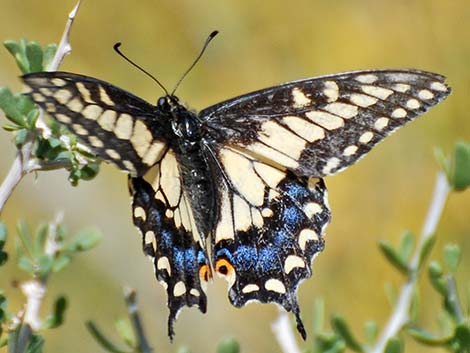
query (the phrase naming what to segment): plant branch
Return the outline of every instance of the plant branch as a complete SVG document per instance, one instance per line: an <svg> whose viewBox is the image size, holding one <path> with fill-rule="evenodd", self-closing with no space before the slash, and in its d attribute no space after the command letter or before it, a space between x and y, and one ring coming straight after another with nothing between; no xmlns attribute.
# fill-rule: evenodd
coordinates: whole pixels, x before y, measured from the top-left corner
<svg viewBox="0 0 470 353"><path fill-rule="evenodd" d="M151 348L145 335L136 300L136 293L134 289L128 288L124 288L124 295L128 311L129 316L131 320L132 326L137 339L137 347L139 348L139 352L144 353L152 353L152 348Z"/></svg>
<svg viewBox="0 0 470 353"><path fill-rule="evenodd" d="M283 310L279 308L279 314L277 319L272 323L271 327L275 337L283 353L300 353L301 351L297 344L294 332L292 328L291 322L287 313Z"/></svg>
<svg viewBox="0 0 470 353"><path fill-rule="evenodd" d="M43 167L37 166L33 169L29 168L32 152L34 145L35 134L31 132L31 135L27 142L18 149L16 157L4 181L0 187L0 214L16 186L26 174L34 170L51 169L49 165ZM64 59L71 51L71 47L69 39L71 29L80 5L80 1L78 1L75 7L70 13L59 45L55 55L52 61L46 71L56 71ZM50 130L44 122L43 120L44 112L40 109L40 114L35 126L42 131L44 136L50 136L51 134ZM62 168L62 165L57 165L57 168ZM36 161L36 163L41 163L40 161Z"/></svg>
<svg viewBox="0 0 470 353"><path fill-rule="evenodd" d="M395 307L386 325L375 346L368 353L383 353L389 339L397 335L402 328L409 320L409 312L414 289L417 279L417 275L420 263L423 248L433 236L435 233L450 190L445 174L439 171L435 184L433 198L425 220L419 242L410 264L408 281L402 287Z"/></svg>

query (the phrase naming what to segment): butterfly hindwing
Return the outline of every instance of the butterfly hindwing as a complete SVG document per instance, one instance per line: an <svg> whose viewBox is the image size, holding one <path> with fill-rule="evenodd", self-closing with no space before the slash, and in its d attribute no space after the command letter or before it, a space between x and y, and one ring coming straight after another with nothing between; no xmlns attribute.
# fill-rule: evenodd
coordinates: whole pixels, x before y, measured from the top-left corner
<svg viewBox="0 0 470 353"><path fill-rule="evenodd" d="M297 287L303 279L310 277L312 260L324 247L323 233L330 219L326 188L322 179L295 176L292 172L275 168L230 147L224 146L219 151L218 155L222 171L218 181L219 214L213 237L213 262L216 273L224 277L229 282L229 299L234 306L240 307L253 300L265 303L274 302L295 314L299 331L305 339L306 333L300 318L300 313L297 301Z"/></svg>
<svg viewBox="0 0 470 353"><path fill-rule="evenodd" d="M179 174L174 153L169 149L155 168L151 183L140 177L130 179L130 188L133 199L132 207L134 223L142 234L144 252L154 264L156 277L166 289L168 297L168 305L170 312L168 323L169 337L174 336L173 324L178 313L183 307L197 305L202 312L206 312L206 300L205 287L211 275L210 266L195 224L193 214L179 179Z"/></svg>
<svg viewBox="0 0 470 353"><path fill-rule="evenodd" d="M117 165L120 169L125 170L134 175L142 175L159 160L167 147L166 143L163 137L163 130L155 116L159 114L152 105L130 93L108 83L94 78L75 74L60 72L45 72L24 75L23 80L31 90L28 94L34 101L58 121L66 126L87 144L101 158Z"/></svg>
<svg viewBox="0 0 470 353"><path fill-rule="evenodd" d="M221 103L202 111L199 115L206 121L207 125L223 134L225 143L235 145L253 155L266 159L282 167L286 167L298 175L321 177L334 174L352 164L367 153L374 145L395 130L423 113L446 97L451 91L444 83L444 77L433 73L413 70L377 70L373 71L360 71L295 81L255 92Z"/></svg>

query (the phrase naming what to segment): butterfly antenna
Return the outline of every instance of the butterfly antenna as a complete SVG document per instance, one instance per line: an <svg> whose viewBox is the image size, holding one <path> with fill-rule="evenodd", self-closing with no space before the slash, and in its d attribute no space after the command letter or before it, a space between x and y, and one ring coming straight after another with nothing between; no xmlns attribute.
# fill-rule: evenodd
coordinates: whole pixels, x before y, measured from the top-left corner
<svg viewBox="0 0 470 353"><path fill-rule="evenodd" d="M205 51L208 45L212 40L219 32L215 30L208 36L201 51L190 67L187 69L177 83L171 94L172 95L173 95L181 83L187 75L190 72L200 59Z"/></svg>
<svg viewBox="0 0 470 353"><path fill-rule="evenodd" d="M162 88L166 95L170 95L169 94L165 87L151 74L140 66L135 63L120 51L119 47L120 47L122 43L118 42L119 43L114 44L113 49L123 58L132 65L147 75L151 78Z"/></svg>

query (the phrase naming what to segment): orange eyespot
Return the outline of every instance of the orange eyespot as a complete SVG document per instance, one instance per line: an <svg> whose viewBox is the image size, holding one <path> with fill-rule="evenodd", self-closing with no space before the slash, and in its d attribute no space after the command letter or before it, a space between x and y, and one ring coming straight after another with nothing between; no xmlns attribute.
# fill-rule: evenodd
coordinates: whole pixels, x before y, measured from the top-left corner
<svg viewBox="0 0 470 353"><path fill-rule="evenodd" d="M200 279L204 281L204 282L208 282L211 277L212 279L212 274L210 268L207 264L205 264L200 267L199 272Z"/></svg>
<svg viewBox="0 0 470 353"><path fill-rule="evenodd" d="M230 262L225 259L220 259L216 262L216 266L215 268L218 273L224 276L229 276L233 273L234 269L232 264Z"/></svg>

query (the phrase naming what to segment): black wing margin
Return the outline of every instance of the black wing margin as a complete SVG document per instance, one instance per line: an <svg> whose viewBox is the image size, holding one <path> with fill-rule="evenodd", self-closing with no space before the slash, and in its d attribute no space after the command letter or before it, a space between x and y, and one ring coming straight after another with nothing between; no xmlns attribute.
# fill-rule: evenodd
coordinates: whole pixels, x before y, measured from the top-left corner
<svg viewBox="0 0 470 353"><path fill-rule="evenodd" d="M163 130L158 120L158 112L154 106L128 92L101 80L85 76L63 72L40 72L22 76L23 81L31 90L27 95L57 121L65 125L80 138L100 157L135 175L141 176L160 159L167 147L166 142L162 134Z"/></svg>
<svg viewBox="0 0 470 353"><path fill-rule="evenodd" d="M337 173L360 159L377 143L397 129L416 118L447 97L451 91L445 83L445 77L432 73L414 70L372 70L345 73L296 81L258 91L229 100L203 110L200 115L209 128L216 130L221 134L220 142L236 146L255 157L282 168L287 168L297 175L321 177Z"/></svg>

